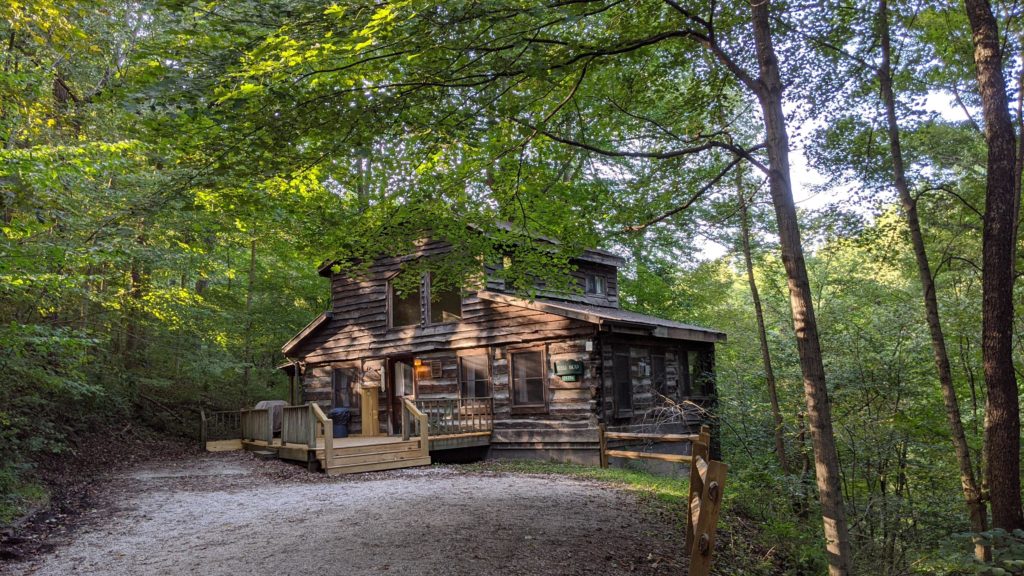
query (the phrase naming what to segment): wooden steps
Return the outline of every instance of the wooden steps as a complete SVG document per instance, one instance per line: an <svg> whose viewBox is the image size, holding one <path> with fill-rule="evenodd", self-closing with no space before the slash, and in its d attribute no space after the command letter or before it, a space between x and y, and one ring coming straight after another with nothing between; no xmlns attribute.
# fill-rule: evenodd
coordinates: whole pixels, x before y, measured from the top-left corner
<svg viewBox="0 0 1024 576"><path fill-rule="evenodd" d="M421 448L419 439L402 440L396 439L387 442L347 447L335 447L333 451L333 461L330 466L326 465L324 450L319 448L316 452L316 457L325 471L332 476L353 473L376 471L428 465L432 462L429 457Z"/></svg>

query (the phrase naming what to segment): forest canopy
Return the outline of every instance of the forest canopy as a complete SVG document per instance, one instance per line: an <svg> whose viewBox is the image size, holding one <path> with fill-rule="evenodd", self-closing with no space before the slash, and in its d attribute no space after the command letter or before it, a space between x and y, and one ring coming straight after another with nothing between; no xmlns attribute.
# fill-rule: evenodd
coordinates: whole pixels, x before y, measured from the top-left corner
<svg viewBox="0 0 1024 576"><path fill-rule="evenodd" d="M36 494L38 464L49 454L74 454L76 433L135 421L182 434L191 432L198 408L233 409L287 394L280 346L329 305L328 288L315 271L325 260L346 268L385 253L401 254L426 235L448 238L457 249L428 265L453 284L514 251L516 266L502 271L514 287L531 297L539 277L552 287L566 283L569 258L585 247L603 247L628 258L619 286L624 308L720 329L730 335L718 353L719 420L733 488L728 506L754 521L776 555L735 567L738 573L925 574L1024 573L1024 512L1021 507L1018 373L1021 368L1017 235L1024 148L1024 30L1020 4L996 2L739 2L652 0L315 2L310 0L207 2L181 1L30 0L0 5L0 465L0 522L10 521ZM822 176L817 185L792 168L805 164ZM558 251L528 240L539 236L558 239Z"/></svg>

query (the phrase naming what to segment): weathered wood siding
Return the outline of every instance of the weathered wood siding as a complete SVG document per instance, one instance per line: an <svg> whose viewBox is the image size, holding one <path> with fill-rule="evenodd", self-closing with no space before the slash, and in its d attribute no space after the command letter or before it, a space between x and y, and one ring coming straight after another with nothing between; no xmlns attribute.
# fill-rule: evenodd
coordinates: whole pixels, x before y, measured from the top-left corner
<svg viewBox="0 0 1024 576"><path fill-rule="evenodd" d="M521 343L568 337L587 337L596 333L593 324L515 306L481 300L474 294L467 295L462 302L462 320L454 323L388 328L388 279L400 271L403 258L391 258L375 263L361 279L355 279L339 274L333 276L333 316L325 325L304 341L294 354L310 364L337 362L405 353L415 354L444 349L456 350L470 348Z"/></svg>
<svg viewBox="0 0 1024 576"><path fill-rule="evenodd" d="M654 424L665 419L664 409L666 405L688 402L710 408L715 396L713 372L714 356L713 344L646 338L605 337L600 339L600 363L602 367L602 402L600 409L604 421L611 426L622 427ZM614 373L614 358L616 350L627 350L629 355L629 371L632 388L632 412L628 415L621 415L616 409ZM664 382L659 392L655 384L654 359L655 355L663 355L665 367ZM700 421L699 411L693 407L685 412L693 425Z"/></svg>

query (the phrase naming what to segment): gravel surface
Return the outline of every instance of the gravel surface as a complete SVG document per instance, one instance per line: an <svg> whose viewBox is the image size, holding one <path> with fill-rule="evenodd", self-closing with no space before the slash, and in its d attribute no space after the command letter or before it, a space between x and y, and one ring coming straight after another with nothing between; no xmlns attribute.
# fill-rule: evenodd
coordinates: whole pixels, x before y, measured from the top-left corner
<svg viewBox="0 0 1024 576"><path fill-rule="evenodd" d="M52 550L28 561L0 566L0 573L50 575L150 575L327 574L354 575L390 573L418 575L555 574L559 575L682 574L677 558L682 546L676 529L641 503L635 494L603 484L558 476L461 472L456 466L436 466L330 479L278 461L260 461L245 453L197 455L141 465L106 480L101 492L106 496L80 518L81 526L54 544Z"/></svg>

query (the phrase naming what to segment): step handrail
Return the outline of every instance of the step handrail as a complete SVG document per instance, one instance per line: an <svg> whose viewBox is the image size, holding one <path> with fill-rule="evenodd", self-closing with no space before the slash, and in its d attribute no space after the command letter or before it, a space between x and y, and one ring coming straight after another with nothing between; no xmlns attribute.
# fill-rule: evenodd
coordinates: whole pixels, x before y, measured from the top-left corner
<svg viewBox="0 0 1024 576"><path fill-rule="evenodd" d="M324 442L324 466L328 471L333 465L334 460L333 445L333 423L324 413L320 406L312 401L309 405L312 416L311 421L314 422L312 436L315 448L316 443L315 441L318 437L316 426L318 424L322 426Z"/></svg>
<svg viewBox="0 0 1024 576"><path fill-rule="evenodd" d="M411 419L415 418L418 424L420 440L420 449L423 457L429 457L429 427L427 415L417 407L414 401L406 397L402 397L403 407L403 440L410 440Z"/></svg>

